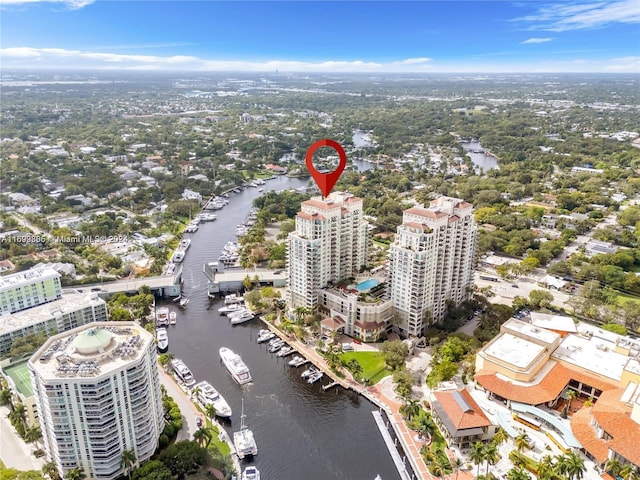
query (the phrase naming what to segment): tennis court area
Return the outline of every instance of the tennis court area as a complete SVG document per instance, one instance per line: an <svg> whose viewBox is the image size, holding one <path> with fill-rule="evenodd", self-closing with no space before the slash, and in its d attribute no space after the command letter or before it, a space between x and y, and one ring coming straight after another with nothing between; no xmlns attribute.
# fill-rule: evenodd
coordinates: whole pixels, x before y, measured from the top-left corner
<svg viewBox="0 0 640 480"><path fill-rule="evenodd" d="M6 367L4 371L8 377L12 380L20 394L21 394L25 397L29 397L33 395L33 389L28 368L28 362L25 361L20 363Z"/></svg>

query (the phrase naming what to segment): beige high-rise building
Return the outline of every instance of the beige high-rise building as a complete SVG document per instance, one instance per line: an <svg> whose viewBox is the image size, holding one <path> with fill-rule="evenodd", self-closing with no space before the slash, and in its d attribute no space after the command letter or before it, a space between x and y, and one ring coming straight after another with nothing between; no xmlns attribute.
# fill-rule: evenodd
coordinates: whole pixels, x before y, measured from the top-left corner
<svg viewBox="0 0 640 480"><path fill-rule="evenodd" d="M133 322L96 322L53 336L30 359L29 366L39 414L40 425L48 460L55 463L60 474L77 467L84 471L87 479L112 480L122 476L121 455L124 450L132 450L136 458L136 465L150 458L156 449L164 426L163 410L154 336Z"/></svg>
<svg viewBox="0 0 640 480"><path fill-rule="evenodd" d="M396 237L389 250L389 293L394 305L398 331L403 336L422 336L426 322L436 323L443 320L448 301L458 304L469 298L472 285L477 241L477 227L474 220L472 205L460 199L441 196L426 208L417 206L404 211L402 225L398 226Z"/></svg>
<svg viewBox="0 0 640 480"><path fill-rule="evenodd" d="M318 196L301 203L301 210L296 217L296 229L289 234L287 258L289 303L292 310L300 306L315 309L318 303L319 290L348 277L354 277L362 267L366 265L367 252L368 224L364 219L362 199L343 192L334 192L324 199Z"/></svg>

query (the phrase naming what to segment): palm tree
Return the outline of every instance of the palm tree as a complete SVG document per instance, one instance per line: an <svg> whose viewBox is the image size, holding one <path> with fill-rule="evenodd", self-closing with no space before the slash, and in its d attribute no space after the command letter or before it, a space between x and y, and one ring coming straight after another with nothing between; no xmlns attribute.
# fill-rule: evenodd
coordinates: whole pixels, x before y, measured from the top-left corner
<svg viewBox="0 0 640 480"><path fill-rule="evenodd" d="M75 468L68 470L65 474L64 479L67 480L83 480L86 478L86 474L83 469L78 468L80 467L75 467Z"/></svg>
<svg viewBox="0 0 640 480"><path fill-rule="evenodd" d="M212 438L212 435L209 429L204 427L200 427L194 434L193 437L196 442L202 447L207 448Z"/></svg>
<svg viewBox="0 0 640 480"><path fill-rule="evenodd" d="M621 468L619 475L624 480L640 480L640 473L637 467L631 464L628 464Z"/></svg>
<svg viewBox="0 0 640 480"><path fill-rule="evenodd" d="M498 446L505 442L507 440L508 436L506 432L503 428L499 428L496 432L494 436L492 441L494 445Z"/></svg>
<svg viewBox="0 0 640 480"><path fill-rule="evenodd" d="M412 399L408 399L406 403L401 408L402 412L406 417L406 418L410 420L419 414L421 409L420 405L418 400Z"/></svg>
<svg viewBox="0 0 640 480"><path fill-rule="evenodd" d="M128 479L130 480L131 476L131 468L136 462L136 458L134 450L123 450L121 454L121 458L120 465L124 470L126 474Z"/></svg>
<svg viewBox="0 0 640 480"><path fill-rule="evenodd" d="M22 424L23 431L27 430L26 429L26 416L27 410L25 406L21 403L18 403L15 407L14 412L13 410L14 418L17 420Z"/></svg>
<svg viewBox="0 0 640 480"><path fill-rule="evenodd" d="M456 457L454 461L450 463L452 464L451 465L456 474L455 480L457 480L459 472L464 463L459 457Z"/></svg>
<svg viewBox="0 0 640 480"><path fill-rule="evenodd" d="M417 428L421 436L426 436L431 437L436 428L435 424L429 416L425 413L424 415L420 415L417 420Z"/></svg>
<svg viewBox="0 0 640 480"><path fill-rule="evenodd" d="M513 468L507 472L507 476L508 480L530 480L531 477L527 471L521 467L515 467Z"/></svg>
<svg viewBox="0 0 640 480"><path fill-rule="evenodd" d="M538 463L538 476L539 480L549 480L554 477L556 473L555 468L552 457L549 455L544 455Z"/></svg>
<svg viewBox="0 0 640 480"><path fill-rule="evenodd" d="M515 443L516 449L520 452L524 451L525 449L529 449L531 448L530 444L530 440L529 436L525 433L520 433L515 439Z"/></svg>
<svg viewBox="0 0 640 480"><path fill-rule="evenodd" d="M48 476L51 480L59 480L61 479L57 466L54 462L48 462L43 466L41 470L43 474Z"/></svg>
<svg viewBox="0 0 640 480"><path fill-rule="evenodd" d="M13 398L11 390L7 389L3 389L1 390L0 391L0 405L9 405L11 411L13 411L14 407L13 402Z"/></svg>
<svg viewBox="0 0 640 480"><path fill-rule="evenodd" d="M565 472L564 472L569 478L569 480L573 480L575 478L578 480L582 479L583 475L586 470L586 467L583 458L573 452L569 452L564 458Z"/></svg>
<svg viewBox="0 0 640 480"><path fill-rule="evenodd" d="M476 477L480 476L480 466L485 459L485 450L483 442L477 442L472 445L471 450L469 454L469 458L477 467L477 473Z"/></svg>
<svg viewBox="0 0 640 480"><path fill-rule="evenodd" d="M217 413L214 405L210 403L206 405L205 409L205 413L209 418L214 419L215 419Z"/></svg>
<svg viewBox="0 0 640 480"><path fill-rule="evenodd" d="M34 448L38 449L37 448L37 441L43 436L39 427L30 427L25 433L25 441L29 442L33 442Z"/></svg>
<svg viewBox="0 0 640 480"><path fill-rule="evenodd" d="M604 466L605 471L607 472L615 478L619 475L622 469L622 465L617 459L613 458L608 460L607 461Z"/></svg>
<svg viewBox="0 0 640 480"><path fill-rule="evenodd" d="M430 466L431 473L436 476L439 477L443 477L446 473L446 469L443 460L440 455L435 455L434 459Z"/></svg>
<svg viewBox="0 0 640 480"><path fill-rule="evenodd" d="M486 463L487 461L486 475L488 478L489 468L490 465L494 465L500 460L501 456L498 451L497 447L491 443L485 445L484 452Z"/></svg>

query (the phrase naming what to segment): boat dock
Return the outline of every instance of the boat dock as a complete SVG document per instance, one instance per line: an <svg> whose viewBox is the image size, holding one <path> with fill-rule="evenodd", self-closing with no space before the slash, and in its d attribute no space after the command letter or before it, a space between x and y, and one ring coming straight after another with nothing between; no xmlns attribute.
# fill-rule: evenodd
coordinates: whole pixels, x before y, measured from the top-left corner
<svg viewBox="0 0 640 480"><path fill-rule="evenodd" d="M336 381L333 381L332 383L325 385L322 386L322 390L325 391L326 391L335 386L337 386L340 384Z"/></svg>
<svg viewBox="0 0 640 480"><path fill-rule="evenodd" d="M398 441L394 442L384 422L382 415L379 411L373 411L372 414L378 427L399 474L402 480L412 480L412 477L407 470L405 465L406 457L401 459L396 447Z"/></svg>

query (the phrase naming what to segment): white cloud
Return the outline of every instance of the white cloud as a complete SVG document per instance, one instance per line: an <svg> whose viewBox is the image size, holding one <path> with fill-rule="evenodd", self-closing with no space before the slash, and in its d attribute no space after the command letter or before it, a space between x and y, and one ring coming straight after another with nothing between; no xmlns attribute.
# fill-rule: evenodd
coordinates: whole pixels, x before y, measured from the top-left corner
<svg viewBox="0 0 640 480"><path fill-rule="evenodd" d="M611 63L605 67L605 71L624 73L622 72L636 73L640 72L640 56L630 56L628 57L624 57L612 59Z"/></svg>
<svg viewBox="0 0 640 480"><path fill-rule="evenodd" d="M582 3L573 3L547 4L539 8L535 14L515 19L516 21L530 23L528 30L543 30L559 32L575 30L598 28L614 23L640 23L640 9L637 0L617 0L612 2Z"/></svg>
<svg viewBox="0 0 640 480"><path fill-rule="evenodd" d="M71 9L79 9L91 4L96 0L0 0L0 6L11 5L21 5L28 4L45 3L49 3L62 4Z"/></svg>
<svg viewBox="0 0 640 480"><path fill-rule="evenodd" d="M552 37L548 37L542 38L535 37L527 39L521 42L523 44L538 44L543 43L550 42L554 39Z"/></svg>
<svg viewBox="0 0 640 480"><path fill-rule="evenodd" d="M317 62L274 60L258 62L227 60L215 60L203 59L193 56L164 56L93 52L53 48L15 47L0 49L0 55L4 68L18 67L23 68L30 62L39 68L53 67L68 68L102 68L207 71L305 71L328 72L414 72L429 71L431 58L413 58L383 63L359 60L349 61L329 61Z"/></svg>

